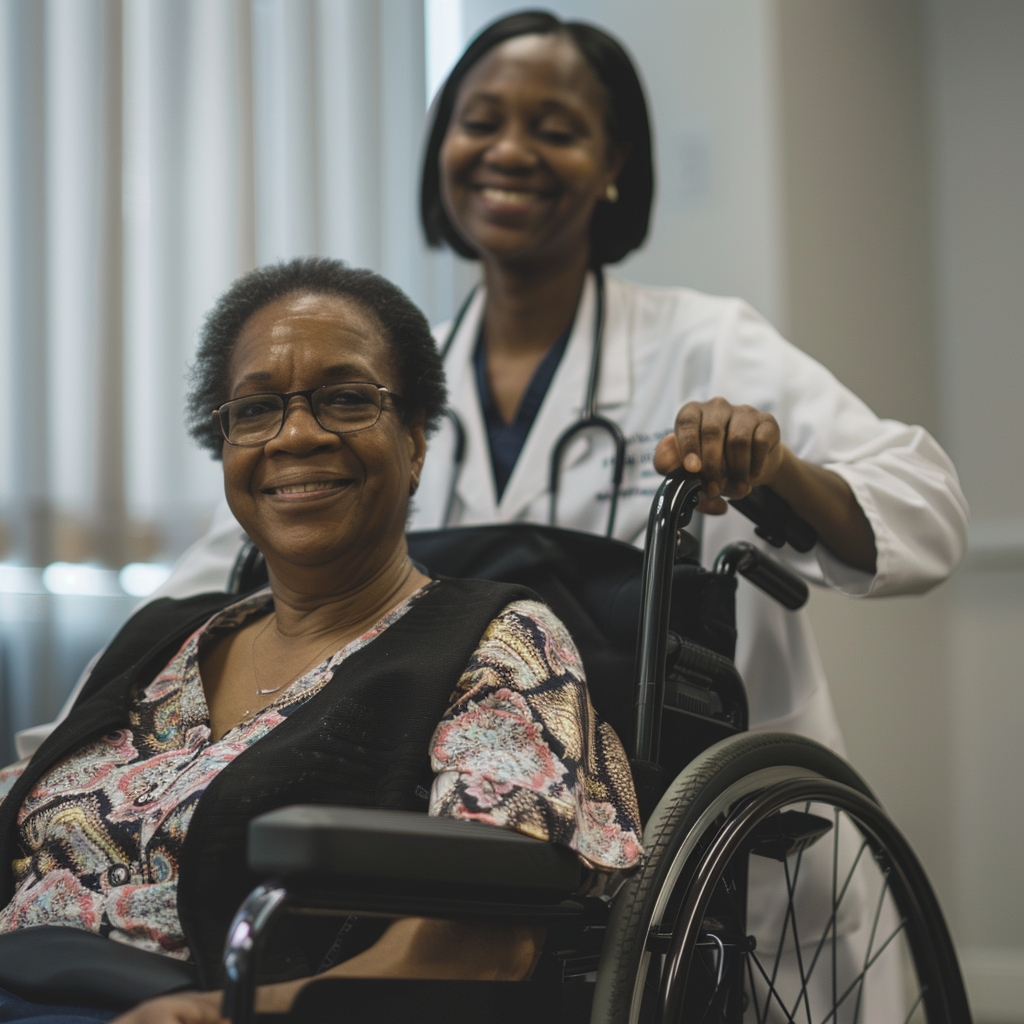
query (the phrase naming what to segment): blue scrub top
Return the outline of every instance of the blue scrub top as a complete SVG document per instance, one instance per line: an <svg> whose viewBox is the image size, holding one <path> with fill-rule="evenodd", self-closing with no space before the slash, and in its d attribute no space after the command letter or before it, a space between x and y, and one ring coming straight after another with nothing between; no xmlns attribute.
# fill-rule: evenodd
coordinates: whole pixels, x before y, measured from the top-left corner
<svg viewBox="0 0 1024 1024"><path fill-rule="evenodd" d="M505 422L496 408L486 371L486 351L482 326L479 333L474 354L474 362L478 391L488 439L497 496L500 500L521 451L566 348L572 329L572 323L545 355L535 371L511 423Z"/></svg>

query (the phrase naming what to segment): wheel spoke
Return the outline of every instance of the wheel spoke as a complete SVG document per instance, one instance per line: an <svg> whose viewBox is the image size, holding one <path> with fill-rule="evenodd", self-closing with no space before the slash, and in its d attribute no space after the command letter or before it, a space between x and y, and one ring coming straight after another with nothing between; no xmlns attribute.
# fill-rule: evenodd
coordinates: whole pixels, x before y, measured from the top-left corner
<svg viewBox="0 0 1024 1024"><path fill-rule="evenodd" d="M865 965L862 971L852 981L844 992L834 1004L833 1008L819 1024L825 1024L836 1015L838 1008L854 990L863 984L863 980L871 966L875 963L892 941L905 929L906 919L901 919L900 924L886 940L871 959Z"/></svg>
<svg viewBox="0 0 1024 1024"><path fill-rule="evenodd" d="M808 970L808 977L813 973L814 969L831 931L832 935L833 956L832 961L833 1002L835 1006L838 989L837 976L837 923L838 909L844 898L852 881L854 873L862 855L869 844L864 839L853 861L837 899L835 895L835 885L833 885L833 909L821 938L818 942ZM837 873L837 862L838 856L837 849L834 855L834 864L833 879ZM805 994L802 988L793 1010ZM835 815L838 822L838 809Z"/></svg>
<svg viewBox="0 0 1024 1024"><path fill-rule="evenodd" d="M914 1003L911 1007L909 1012L903 1024L910 1024L913 1016L924 997L926 989L922 989Z"/></svg>
<svg viewBox="0 0 1024 1024"><path fill-rule="evenodd" d="M861 981L856 1000L853 1020L853 1024L857 1024L863 991L863 979L866 974L868 962L870 958L878 926L889 884L889 876L886 871L876 907L867 949L865 955L865 967L861 974Z"/></svg>
<svg viewBox="0 0 1024 1024"><path fill-rule="evenodd" d="M755 981L751 962L753 958L753 954L748 954L745 959L750 988L750 996L754 1009L756 1024L767 1024L768 1001L766 997L765 1008L765 1013L763 1019L758 1009Z"/></svg>
<svg viewBox="0 0 1024 1024"><path fill-rule="evenodd" d="M836 890L838 871L839 830L840 819L838 808L834 808L834 831L832 885L832 908L830 920L832 936L832 962L831 966L832 996L834 1006L838 992L837 963L838 957L837 919L838 913L838 903L836 899ZM865 840L854 862L854 868L867 844ZM844 894L852 876L852 869L843 890ZM819 945L819 950L815 952L814 963L822 946ZM826 926L823 942L828 934L828 926Z"/></svg>
<svg viewBox="0 0 1024 1024"><path fill-rule="evenodd" d="M811 1017L811 1012L807 990L809 975L804 973L794 901L796 878L799 872L801 851L795 868L792 883L790 879L788 860L784 862L784 865L789 903L787 911L792 921L793 938L799 975L801 982L801 989L793 1008L793 1016L797 1014L801 998L804 1002L807 1018L807 1024L812 1024Z"/></svg>
<svg viewBox="0 0 1024 1024"><path fill-rule="evenodd" d="M753 953L749 955L748 960L752 961L769 987L766 995L764 1020L767 1024L770 1001L773 997L778 1004L786 1018L787 1024L798 1024L795 1019L789 1012L785 1004L774 987L774 977L770 978L757 957Z"/></svg>
<svg viewBox="0 0 1024 1024"><path fill-rule="evenodd" d="M787 911L784 917L782 931L775 957L770 984L773 990L780 966L785 944L785 940L791 916L793 916L793 891L799 872L803 851L802 849L798 854L792 882L790 881L788 869L788 861L783 862L786 869L786 877L788 893L788 902Z"/></svg>
<svg viewBox="0 0 1024 1024"><path fill-rule="evenodd" d="M702 1022L708 1020L708 1013L712 1008L720 990L720 986L716 985L704 1009L699 1018L695 1019L699 1022Z"/></svg>

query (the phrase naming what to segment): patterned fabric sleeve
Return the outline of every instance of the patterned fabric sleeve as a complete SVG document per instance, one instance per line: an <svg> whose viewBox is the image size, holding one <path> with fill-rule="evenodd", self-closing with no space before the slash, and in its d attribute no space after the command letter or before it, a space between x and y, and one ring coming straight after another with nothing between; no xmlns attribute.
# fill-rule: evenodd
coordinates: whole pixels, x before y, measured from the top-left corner
<svg viewBox="0 0 1024 1024"><path fill-rule="evenodd" d="M572 848L587 865L603 873L630 870L641 864L642 850L638 811L626 754L615 732L598 718L589 700L581 659L565 627L546 605L533 601L513 602L491 623L458 684L452 705L435 732L431 746L432 767L436 774L430 800L430 814L482 820Z"/></svg>

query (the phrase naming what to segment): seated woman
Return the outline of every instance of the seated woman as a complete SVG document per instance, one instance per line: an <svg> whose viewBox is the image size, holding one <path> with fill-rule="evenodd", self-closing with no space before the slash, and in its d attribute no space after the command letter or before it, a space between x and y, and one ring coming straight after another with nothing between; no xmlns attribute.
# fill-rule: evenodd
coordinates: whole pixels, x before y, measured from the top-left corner
<svg viewBox="0 0 1024 1024"><path fill-rule="evenodd" d="M4 770L0 816L0 934L38 925L64 925L196 964L202 992L159 998L127 1014L131 1021L218 1021L220 957L231 915L257 881L245 868L246 824L257 814L291 803L335 803L408 809L487 821L570 846L599 874L629 870L641 858L638 814L623 750L613 731L594 717L575 645L551 611L520 588L478 581L431 580L409 561L403 531L420 475L427 441L445 402L443 372L426 321L405 296L382 277L313 257L252 272L231 286L205 322L188 403L193 436L223 462L225 492L232 511L266 558L271 585L242 599L222 594L153 602L130 620L99 661L71 714L30 759ZM540 940L534 929L403 919L346 947L328 975L517 978L529 974ZM285 944L268 952L269 978L305 978L324 965L320 957ZM284 1009L303 982L284 980L260 989L258 1009ZM18 1017L14 997L0 993L0 1020L31 1019L54 1011L28 1008Z"/></svg>

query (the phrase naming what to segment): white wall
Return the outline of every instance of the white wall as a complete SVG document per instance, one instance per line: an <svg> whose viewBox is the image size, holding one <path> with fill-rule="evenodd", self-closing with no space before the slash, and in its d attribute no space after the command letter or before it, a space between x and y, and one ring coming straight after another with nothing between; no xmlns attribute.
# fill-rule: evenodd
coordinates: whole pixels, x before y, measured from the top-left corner
<svg viewBox="0 0 1024 1024"><path fill-rule="evenodd" d="M955 826L952 847L956 882L954 919L978 1020L1024 1021L1024 885L1020 869L1024 832L1024 802L1021 798L1020 724L1024 719L1024 492L1016 417L1024 374L1024 350L1019 303L1024 276L1024 9L1018 0L931 0L926 4L936 316L942 430L962 474L973 512L971 554L950 590L949 674Z"/></svg>

